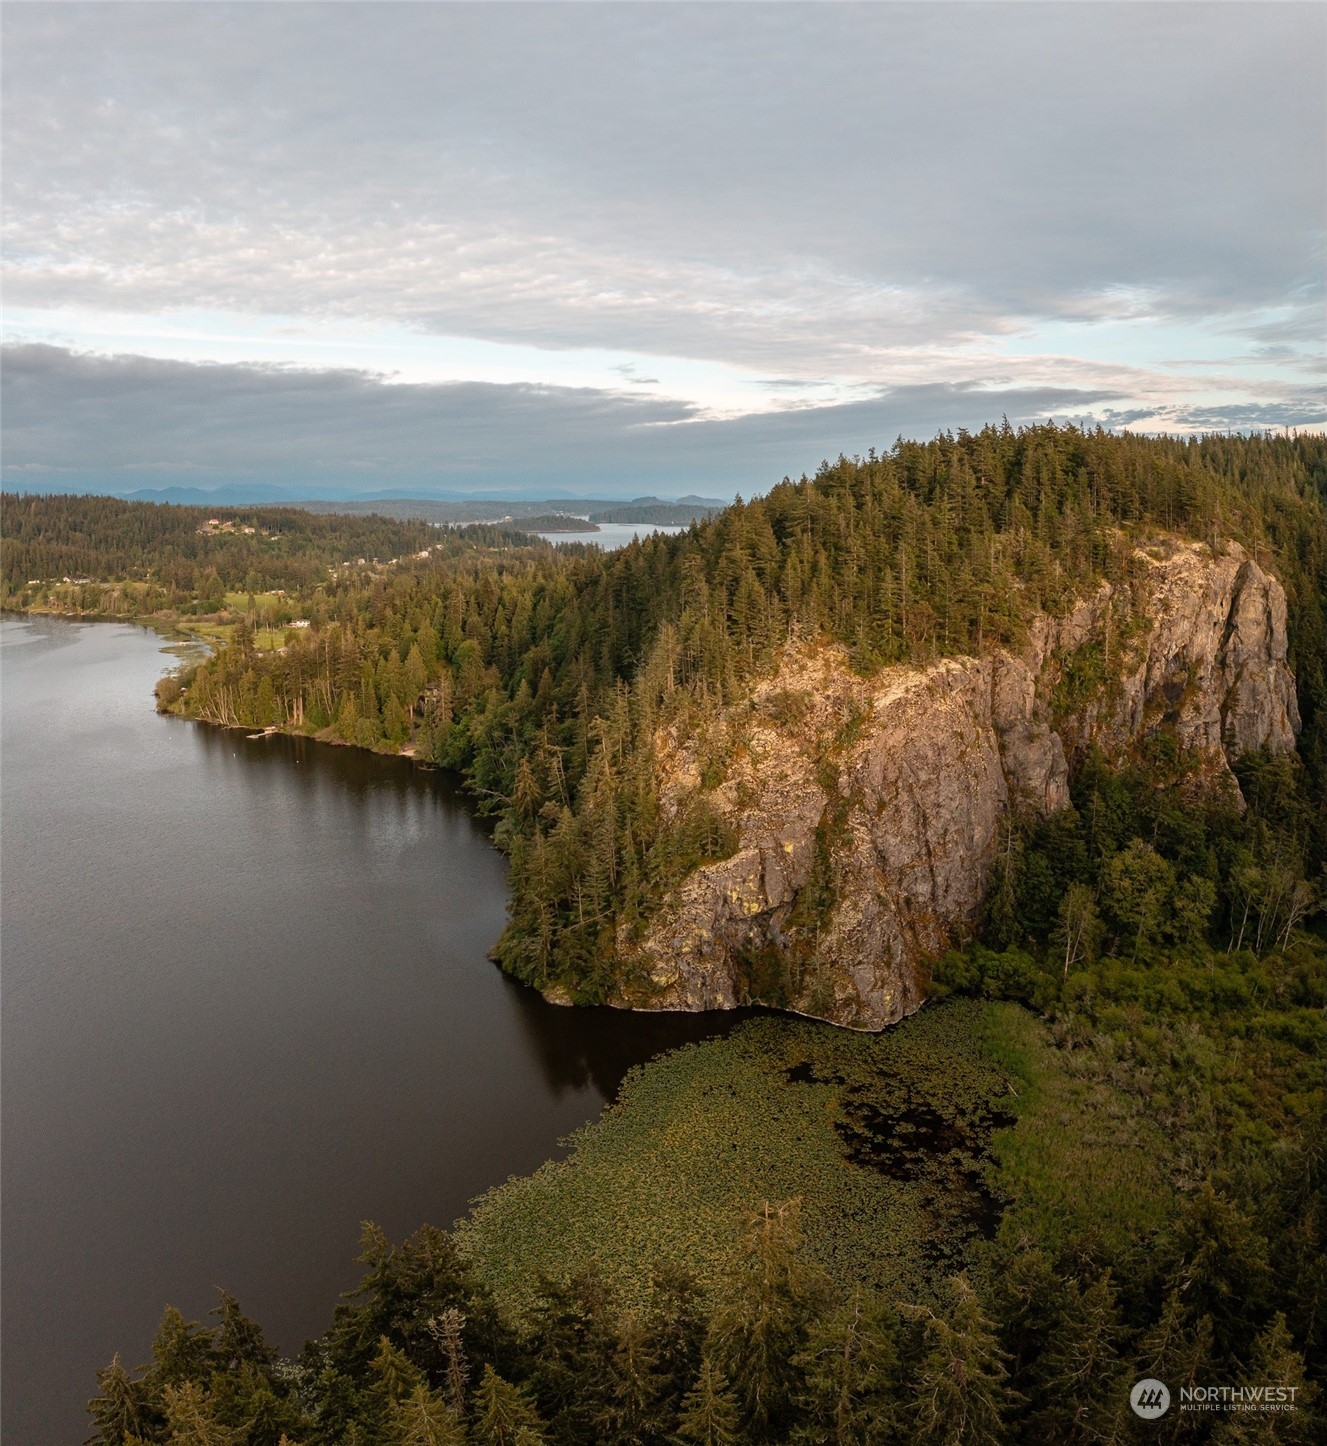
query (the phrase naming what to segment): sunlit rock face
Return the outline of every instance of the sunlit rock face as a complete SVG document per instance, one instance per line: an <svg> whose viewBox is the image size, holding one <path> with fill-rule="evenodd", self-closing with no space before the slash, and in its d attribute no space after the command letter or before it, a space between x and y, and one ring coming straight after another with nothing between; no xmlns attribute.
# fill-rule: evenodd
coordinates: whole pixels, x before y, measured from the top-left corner
<svg viewBox="0 0 1327 1446"><path fill-rule="evenodd" d="M1286 664L1286 602L1281 585L1234 544L1214 558L1206 546L1169 543L1136 553L1130 585L1102 588L1063 617L1038 616L1022 649L857 677L840 648L792 643L782 653L777 671L713 721L709 740L658 738L665 815L700 785L699 749L718 745L729 766L712 799L734 824L740 845L732 857L699 868L671 893L643 930L619 929L617 945L625 1005L680 1010L727 1008L760 998L848 1027L878 1030L918 1008L924 994L926 964L976 924L1013 808L1050 814L1068 804L1069 756L1093 744L1120 757L1142 736L1164 727L1207 756L1209 779L1234 787L1228 761L1254 748L1292 749L1299 724L1292 676Z"/></svg>

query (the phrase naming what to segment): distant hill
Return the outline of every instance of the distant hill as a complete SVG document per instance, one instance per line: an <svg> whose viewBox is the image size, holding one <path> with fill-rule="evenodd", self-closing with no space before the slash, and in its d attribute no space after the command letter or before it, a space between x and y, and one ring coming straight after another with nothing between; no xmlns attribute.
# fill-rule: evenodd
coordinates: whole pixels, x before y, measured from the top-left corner
<svg viewBox="0 0 1327 1446"><path fill-rule="evenodd" d="M673 503L668 503L653 499L593 510L590 514L591 520L597 523L684 525L696 520L702 520L722 510L727 504L711 499L694 498Z"/></svg>
<svg viewBox="0 0 1327 1446"><path fill-rule="evenodd" d="M592 534L600 531L598 524L583 517L557 512L520 518L521 530L538 533Z"/></svg>
<svg viewBox="0 0 1327 1446"><path fill-rule="evenodd" d="M338 498L291 497L288 489L277 485L233 483L213 488L181 486L137 490L123 495L126 500L213 508L260 505L294 507L319 513L375 514L410 519L452 522L488 521L558 512L586 515L598 510L614 508L684 510L681 518L637 515L615 521L686 521L718 511L728 504L725 500L690 495L674 500L648 495L627 500L609 497L575 497L555 489L537 498L513 498L494 493L397 491L393 492L363 492Z"/></svg>
<svg viewBox="0 0 1327 1446"><path fill-rule="evenodd" d="M692 497L673 502L651 497L636 498L629 502L616 502L606 499L547 497L540 499L476 499L452 500L401 497L345 500L316 500L292 504L316 512L361 515L371 513L401 519L411 519L454 525L477 522L523 521L552 515L585 517L592 523L620 523L666 525L681 525L715 514L729 504L719 499Z"/></svg>

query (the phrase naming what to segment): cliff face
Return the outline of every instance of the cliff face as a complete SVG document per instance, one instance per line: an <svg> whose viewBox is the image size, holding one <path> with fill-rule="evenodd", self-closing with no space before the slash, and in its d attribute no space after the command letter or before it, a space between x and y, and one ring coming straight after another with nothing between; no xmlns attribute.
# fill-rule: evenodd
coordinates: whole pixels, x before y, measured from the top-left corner
<svg viewBox="0 0 1327 1446"><path fill-rule="evenodd" d="M732 760L712 799L736 826L740 846L730 858L698 868L667 899L641 932L619 929L617 947L624 974L649 983L617 1002L661 1009L729 1008L753 998L778 998L799 1011L847 1026L875 1030L906 1016L923 1001L923 962L951 944L976 922L996 861L1003 823L1015 805L1048 814L1068 804L1068 754L1092 743L1119 757L1137 739L1162 726L1209 756L1213 773L1229 773L1228 760L1256 748L1292 749L1299 722L1286 654L1286 601L1280 584L1233 544L1216 560L1201 544L1139 551L1129 587L1103 587L1064 618L1038 617L1021 652L942 660L926 668L894 668L866 681L851 672L840 649L789 644L775 675L759 683L747 701L724 711L702 740L658 739L665 814L699 786L702 749Z"/></svg>

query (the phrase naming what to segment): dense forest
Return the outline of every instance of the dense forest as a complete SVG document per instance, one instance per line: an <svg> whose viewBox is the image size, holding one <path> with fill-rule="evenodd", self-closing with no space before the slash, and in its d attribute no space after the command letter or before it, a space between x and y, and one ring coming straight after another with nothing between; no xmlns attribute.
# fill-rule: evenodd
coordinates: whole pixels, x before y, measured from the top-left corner
<svg viewBox="0 0 1327 1446"><path fill-rule="evenodd" d="M1322 1438L1327 1277L1323 1232L1324 862L1327 857L1327 439L1218 437L1181 441L1005 425L835 463L667 539L657 536L614 553L530 546L501 533L453 533L444 552L325 573L286 597L290 626L266 629L260 589L228 605L224 647L159 687L160 706L215 723L283 727L460 769L511 859L512 909L497 956L518 977L594 1003L613 986L615 930L649 914L671 883L734 845L706 797L725 769L717 750L688 809L662 826L653 743L662 725L701 738L716 704L736 700L790 636L841 643L860 670L1018 644L1037 609L1055 611L1100 579L1123 580L1137 544L1161 534L1245 545L1285 585L1303 731L1296 754L1239 760L1240 796L1201 788L1203 762L1157 731L1124 760L1075 756L1069 807L1050 819L1013 819L979 940L934 962L926 1010L880 1037L773 1018L645 1066L563 1162L496 1190L451 1234L427 1227L398 1248L366 1228L363 1283L297 1359L280 1359L229 1296L206 1327L167 1312L147 1367L106 1369L91 1407L96 1443L234 1443L710 1443L1310 1442ZM1295 1392L1294 1412L1180 1411L1179 1388L1265 1385ZM1129 1410L1128 1386L1146 1375L1168 1382L1177 1403L1156 1423Z"/></svg>

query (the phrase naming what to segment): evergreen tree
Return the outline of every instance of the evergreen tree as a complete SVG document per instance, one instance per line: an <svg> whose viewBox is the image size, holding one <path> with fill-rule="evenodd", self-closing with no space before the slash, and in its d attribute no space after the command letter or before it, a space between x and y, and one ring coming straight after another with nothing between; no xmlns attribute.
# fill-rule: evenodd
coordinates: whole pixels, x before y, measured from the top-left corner
<svg viewBox="0 0 1327 1446"><path fill-rule="evenodd" d="M409 1394L395 1403L391 1415L392 1446L462 1446L466 1439L464 1423L443 1401L421 1381L413 1387Z"/></svg>
<svg viewBox="0 0 1327 1446"><path fill-rule="evenodd" d="M1208 1179L1183 1204L1161 1249L1162 1260L1169 1262L1166 1283L1183 1302L1187 1321L1204 1318L1209 1322L1213 1349L1218 1359L1233 1366L1245 1361L1259 1322L1265 1320L1271 1280L1266 1241L1250 1214L1216 1190Z"/></svg>
<svg viewBox="0 0 1327 1446"><path fill-rule="evenodd" d="M895 1315L883 1301L858 1287L843 1306L811 1325L806 1346L795 1362L804 1374L801 1401L805 1420L797 1439L836 1446L869 1446L893 1440L898 1426L898 1355Z"/></svg>
<svg viewBox="0 0 1327 1446"><path fill-rule="evenodd" d="M1005 1358L991 1321L983 1314L972 1286L963 1275L949 1281L954 1303L945 1316L930 1310L913 1308L911 1313L923 1324L923 1349L913 1390L912 1414L918 1438L940 1446L996 1446L1007 1439L1004 1417L1010 1404Z"/></svg>
<svg viewBox="0 0 1327 1446"><path fill-rule="evenodd" d="M213 1352L222 1370L235 1370L245 1365L261 1370L268 1369L277 1358L277 1352L266 1343L260 1326L244 1314L234 1295L222 1290L220 1304L211 1313L221 1318L215 1337Z"/></svg>
<svg viewBox="0 0 1327 1446"><path fill-rule="evenodd" d="M241 1446L247 1435L247 1427L229 1427L218 1420L214 1406L206 1389L196 1382L186 1380L177 1385L166 1385L162 1391L170 1446Z"/></svg>
<svg viewBox="0 0 1327 1446"><path fill-rule="evenodd" d="M1143 1335L1138 1346L1135 1378L1149 1377L1165 1381L1174 1396L1181 1387L1207 1383L1213 1380L1213 1330L1211 1318L1205 1315L1192 1322L1179 1290L1172 1290L1167 1297L1160 1318ZM1186 1424L1178 1412L1161 1419L1157 1432L1163 1440L1182 1439Z"/></svg>
<svg viewBox="0 0 1327 1446"><path fill-rule="evenodd" d="M609 1289L598 1269L593 1267L566 1280L544 1282L532 1313L531 1328L538 1345L529 1382L540 1411L553 1429L555 1441L580 1442L593 1446L605 1420L618 1414L620 1403L614 1405L615 1385L621 1383L616 1358L619 1348L617 1312ZM646 1369L644 1343L637 1336L633 1345L636 1367Z"/></svg>
<svg viewBox="0 0 1327 1446"><path fill-rule="evenodd" d="M536 1446L544 1440L544 1427L531 1401L524 1391L504 1380L487 1364L475 1397L474 1417L479 1439L486 1446Z"/></svg>
<svg viewBox="0 0 1327 1446"><path fill-rule="evenodd" d="M1212 1436L1213 1446L1309 1446L1323 1439L1325 1422L1317 1407L1320 1391L1316 1383L1306 1380L1303 1354L1296 1349L1282 1313L1277 1313L1270 1325L1256 1339L1247 1370L1241 1374L1241 1384L1251 1388L1277 1387L1290 1394L1273 1402L1290 1409L1258 1410L1227 1414L1219 1422Z"/></svg>
<svg viewBox="0 0 1327 1446"><path fill-rule="evenodd" d="M596 1423L595 1440L609 1446L645 1446L665 1440L669 1423L662 1419L664 1380L659 1371L653 1342L641 1322L629 1312L622 1318L611 1363L607 1404Z"/></svg>
<svg viewBox="0 0 1327 1446"><path fill-rule="evenodd" d="M1071 1446L1092 1442L1110 1443L1123 1440L1127 1425L1127 1397L1130 1381L1117 1350L1123 1327L1109 1271L1102 1274L1084 1290L1073 1280L1063 1295L1045 1352L1037 1363L1034 1375L1037 1399L1043 1404L1030 1423L1033 1434Z"/></svg>
<svg viewBox="0 0 1327 1446"><path fill-rule="evenodd" d="M741 1415L735 1396L726 1378L709 1355L703 1358L696 1384L683 1400L678 1429L679 1438L696 1446L735 1446L741 1438Z"/></svg>
<svg viewBox="0 0 1327 1446"><path fill-rule="evenodd" d="M749 1219L736 1260L722 1289L711 1322L707 1353L731 1383L746 1425L756 1436L774 1438L789 1425L793 1412L793 1400L799 1381L795 1360L805 1343L808 1326L823 1297L822 1280L799 1260L799 1203L795 1199L776 1206L767 1203Z"/></svg>
<svg viewBox="0 0 1327 1446"><path fill-rule="evenodd" d="M96 1372L100 1392L88 1403L88 1410L93 1420L94 1430L88 1446L122 1446L133 1438L146 1436L152 1428L153 1414L144 1387L133 1380L122 1364L117 1353L110 1366Z"/></svg>
<svg viewBox="0 0 1327 1446"><path fill-rule="evenodd" d="M659 1412L664 1421L672 1419L699 1372L707 1321L706 1301L701 1286L693 1274L676 1265L665 1264L656 1267L652 1275L646 1329L660 1383Z"/></svg>
<svg viewBox="0 0 1327 1446"><path fill-rule="evenodd" d="M397 1403L412 1393L421 1383L421 1373L406 1356L385 1335L380 1338L379 1349L372 1363L379 1388L389 1403Z"/></svg>
<svg viewBox="0 0 1327 1446"><path fill-rule="evenodd" d="M159 1392L166 1386L206 1378L212 1368L214 1333L197 1322L187 1322L178 1309L167 1305L152 1344L152 1360L143 1379L149 1391Z"/></svg>

